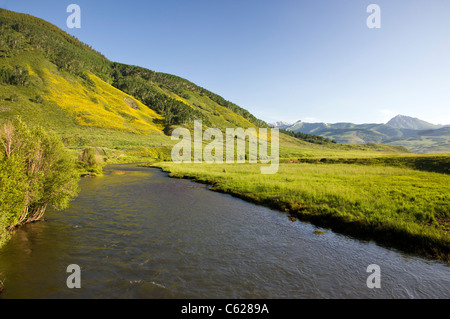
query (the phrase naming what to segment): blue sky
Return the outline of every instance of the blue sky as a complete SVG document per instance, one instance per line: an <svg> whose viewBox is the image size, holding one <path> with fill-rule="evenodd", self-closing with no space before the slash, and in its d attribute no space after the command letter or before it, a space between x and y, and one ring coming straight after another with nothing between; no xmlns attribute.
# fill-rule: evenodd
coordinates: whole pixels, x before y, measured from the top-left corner
<svg viewBox="0 0 450 319"><path fill-rule="evenodd" d="M437 124L450 124L450 0L270 0L158 0L138 1L48 0L0 0L0 7L37 16L50 22L87 43L113 61L142 66L154 70L181 76L241 106L267 122L282 121L381 123L398 114L413 116ZM66 7L73 2L81 7L81 29L68 29ZM381 29L368 29L366 7L373 2L381 7Z"/></svg>

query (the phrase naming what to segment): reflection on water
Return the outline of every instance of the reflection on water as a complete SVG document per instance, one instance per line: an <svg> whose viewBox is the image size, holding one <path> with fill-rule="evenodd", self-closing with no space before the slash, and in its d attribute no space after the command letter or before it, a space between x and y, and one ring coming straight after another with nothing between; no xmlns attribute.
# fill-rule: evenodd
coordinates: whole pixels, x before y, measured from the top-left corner
<svg viewBox="0 0 450 319"><path fill-rule="evenodd" d="M17 231L10 242L0 250L0 279L6 283L2 298L370 298L447 298L450 294L450 270L447 265L407 255L380 247L370 242L363 242L328 231L322 234L314 234L317 228L307 223L293 222L283 213L248 203L230 196L209 191L206 186L185 180L171 179L159 170L126 165L117 165L106 168L104 177L82 179L80 196L64 212L48 211L46 222L30 224ZM69 289L66 285L66 269L71 263L81 266L81 289ZM381 289L369 289L365 283L369 274L366 270L369 264L378 264L381 268Z"/></svg>

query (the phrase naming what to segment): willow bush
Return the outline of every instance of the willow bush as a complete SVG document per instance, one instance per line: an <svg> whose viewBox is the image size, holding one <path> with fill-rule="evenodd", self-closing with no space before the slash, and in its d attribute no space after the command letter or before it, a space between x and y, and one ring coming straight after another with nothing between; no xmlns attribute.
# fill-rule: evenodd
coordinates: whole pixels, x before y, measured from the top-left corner
<svg viewBox="0 0 450 319"><path fill-rule="evenodd" d="M88 147L83 150L79 156L78 161L78 165L79 169L82 173L82 175L101 175L102 173L104 163L102 158L94 148Z"/></svg>
<svg viewBox="0 0 450 319"><path fill-rule="evenodd" d="M0 127L0 246L9 238L10 231L16 227L31 222L41 220L48 206L60 210L66 208L73 197L77 195L79 174L74 160L56 135L45 131L41 127L29 128L19 117L13 122L7 123Z"/></svg>

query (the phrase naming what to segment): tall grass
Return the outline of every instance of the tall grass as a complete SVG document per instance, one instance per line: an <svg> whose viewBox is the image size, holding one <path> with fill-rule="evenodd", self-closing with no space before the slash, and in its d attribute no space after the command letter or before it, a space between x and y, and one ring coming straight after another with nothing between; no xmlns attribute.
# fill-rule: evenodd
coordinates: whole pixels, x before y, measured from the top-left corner
<svg viewBox="0 0 450 319"><path fill-rule="evenodd" d="M450 210L449 196L450 192L450 175L417 171L406 168L341 164L281 164L278 173L273 175L260 175L260 164L224 164L220 165L159 163L154 165L170 172L172 177L186 177L214 185L213 189L231 194L285 211L302 219L309 220L342 232L364 238L371 238L402 249L448 260L450 248L449 228Z"/></svg>

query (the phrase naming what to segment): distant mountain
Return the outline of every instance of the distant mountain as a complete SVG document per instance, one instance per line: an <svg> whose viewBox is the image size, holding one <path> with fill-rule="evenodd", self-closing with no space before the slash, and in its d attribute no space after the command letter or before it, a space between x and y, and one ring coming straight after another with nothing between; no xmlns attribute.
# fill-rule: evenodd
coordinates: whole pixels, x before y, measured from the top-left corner
<svg viewBox="0 0 450 319"><path fill-rule="evenodd" d="M299 132L308 134L312 134L321 135L316 133L322 130L325 130L329 128L329 125L325 123L308 123L299 121L295 123L290 127L286 129L295 132Z"/></svg>
<svg viewBox="0 0 450 319"><path fill-rule="evenodd" d="M267 124L271 127L274 128L283 129L283 130L293 125L290 123L285 122L281 121L278 121L278 122Z"/></svg>
<svg viewBox="0 0 450 319"><path fill-rule="evenodd" d="M398 115L385 124L371 123L367 124L341 123L308 123L299 121L284 129L289 131L322 136L336 141L339 143L351 144L368 143L378 143L404 146L410 150L417 153L450 153L450 128L446 126L432 124L416 118L402 115Z"/></svg>
<svg viewBox="0 0 450 319"><path fill-rule="evenodd" d="M402 115L397 115L388 122L386 124L394 127L401 128L417 130L421 130L438 129L440 126L429 123L420 119Z"/></svg>

